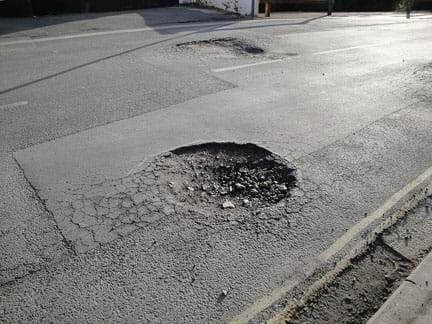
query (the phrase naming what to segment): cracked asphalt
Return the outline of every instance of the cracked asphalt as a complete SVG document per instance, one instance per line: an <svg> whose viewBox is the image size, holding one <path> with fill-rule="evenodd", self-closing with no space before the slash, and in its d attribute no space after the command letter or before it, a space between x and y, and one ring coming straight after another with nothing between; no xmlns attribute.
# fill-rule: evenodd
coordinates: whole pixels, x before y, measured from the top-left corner
<svg viewBox="0 0 432 324"><path fill-rule="evenodd" d="M232 20L212 12L170 8L173 19L158 27L138 18L158 15L149 11L100 17L67 17L49 23L25 21L25 30L5 29L0 39L0 79L0 322L139 322L224 323L232 320L257 322L262 308L278 301L277 290L282 286L299 283L320 266L317 257L350 228L432 165L432 111L431 15L417 12L409 22L400 14L338 14L328 19L317 13L275 15L269 20ZM254 218L215 208L198 208L187 199L180 203L173 193L165 190L170 181L178 183L181 172L167 162L164 153L187 144L213 142L255 143L297 166L300 186L291 197ZM192 44L215 38L237 39L265 50L263 54L243 54L224 46L199 46L180 50L176 44ZM111 21L117 22L116 33L103 33L111 29ZM79 33L97 31L91 37ZM259 303L265 296L270 302ZM53 35L59 39L43 40ZM277 310L275 305L266 316Z"/></svg>

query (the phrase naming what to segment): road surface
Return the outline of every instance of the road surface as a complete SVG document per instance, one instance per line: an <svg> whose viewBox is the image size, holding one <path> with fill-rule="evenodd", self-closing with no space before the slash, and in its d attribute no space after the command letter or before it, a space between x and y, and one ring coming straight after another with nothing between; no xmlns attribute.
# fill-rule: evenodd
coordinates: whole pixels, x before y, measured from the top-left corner
<svg viewBox="0 0 432 324"><path fill-rule="evenodd" d="M402 14L336 14L328 18L319 13L273 15L272 19L240 20L206 11L197 17L183 10L162 25L145 21L152 11L103 16L66 16L51 23L27 21L21 31L19 21L0 35L0 319L5 322L150 322L212 323L257 321L261 312L276 302L327 261L361 238L368 229L354 226L376 211L390 209L411 190L418 179L429 178L432 161L432 60L432 15L416 13L407 21ZM283 210L285 222L268 219L258 220L259 231L219 225L209 216L210 225L204 228L185 213L144 228L136 227L108 240L96 228L90 236L72 230L84 224L66 222L63 202L70 198L70 191L83 196L96 187L112 198L112 181L130 183L143 172L143 162L156 155L188 144L212 142L256 143L293 163L300 173L298 197ZM262 54L247 53L250 47L264 49ZM263 315L271 318L272 308Z"/></svg>

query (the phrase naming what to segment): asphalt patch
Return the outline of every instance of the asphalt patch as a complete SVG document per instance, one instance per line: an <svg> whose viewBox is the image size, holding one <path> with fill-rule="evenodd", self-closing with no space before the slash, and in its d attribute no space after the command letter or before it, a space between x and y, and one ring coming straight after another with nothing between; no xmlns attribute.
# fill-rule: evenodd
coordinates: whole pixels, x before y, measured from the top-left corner
<svg viewBox="0 0 432 324"><path fill-rule="evenodd" d="M214 38L206 40L193 41L189 42L181 43L176 45L177 48L186 49L198 49L201 47L215 47L224 49L233 52L238 55L260 55L265 53L264 49L253 44L247 41L236 38L230 37L223 38Z"/></svg>

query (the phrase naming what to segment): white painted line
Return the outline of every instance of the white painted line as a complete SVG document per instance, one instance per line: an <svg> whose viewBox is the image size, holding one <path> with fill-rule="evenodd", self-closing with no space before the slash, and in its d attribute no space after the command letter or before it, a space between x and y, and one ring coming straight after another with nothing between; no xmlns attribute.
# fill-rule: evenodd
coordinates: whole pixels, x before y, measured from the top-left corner
<svg viewBox="0 0 432 324"><path fill-rule="evenodd" d="M350 47L336 49L324 51L316 52L315 52L310 55L322 55L326 54L342 52L357 49L367 48L376 47L388 45L391 42L383 42L385 43L370 44L366 45L362 45Z"/></svg>
<svg viewBox="0 0 432 324"><path fill-rule="evenodd" d="M417 187L428 182L430 183L426 188L431 189L432 171L432 167L430 167L422 174L388 199L382 206L365 218L356 224L334 243L325 251L318 256L318 265L328 261L337 253L342 249L355 237L370 224L384 217L387 211L389 211L399 203ZM230 321L230 324L243 324L247 323L258 314L276 302L301 282L298 281L289 281L288 283L275 289L268 295L258 300L247 308L240 314ZM416 198L420 200L424 198L420 194ZM308 270L313 270L313 265L311 263ZM270 321L271 324L276 321Z"/></svg>
<svg viewBox="0 0 432 324"><path fill-rule="evenodd" d="M327 16L323 17L324 16L316 16L314 17L305 17L287 18L264 18L260 17L253 19L255 20L243 21L246 22L263 22L282 21L296 21L303 22L304 20L320 18L327 18Z"/></svg>
<svg viewBox="0 0 432 324"><path fill-rule="evenodd" d="M242 65L234 66L229 67L212 69L211 71L215 73L218 73L223 72L236 70L250 67L254 66L270 64L283 61L282 59L275 59L273 60L260 62L247 64Z"/></svg>
<svg viewBox="0 0 432 324"><path fill-rule="evenodd" d="M432 177L432 167L431 167L413 181L389 198L383 205L349 229L346 233L335 242L325 251L318 257L322 261L327 261L341 250L356 236L363 230L368 226L377 220L381 218L396 205L401 202L404 197L405 197L412 191L417 187Z"/></svg>
<svg viewBox="0 0 432 324"><path fill-rule="evenodd" d="M57 36L49 37L45 37L30 39L25 39L13 41L5 42L0 42L0 46L14 45L21 44L34 43L38 43L59 40L66 40L71 39L93 37L98 36L111 35L133 33L151 31L165 30L176 29L183 29L191 27L199 27L222 26L229 21L223 21L216 23L208 23L180 24L165 26L145 27L141 28L117 30L96 32Z"/></svg>
<svg viewBox="0 0 432 324"><path fill-rule="evenodd" d="M290 59L288 58L284 58L286 59L276 59L268 61L261 62L242 65L226 67L224 68L218 68L210 70L213 71L211 72L217 73L236 70L250 67L274 63L279 62ZM383 46L388 44L391 42L385 42L387 43L372 44L357 46L342 48L331 50L316 52L309 54L314 56L347 51L364 48L373 47ZM296 57L307 56L308 54L304 55L300 55L294 57ZM282 37L282 35L279 35L275 37Z"/></svg>
<svg viewBox="0 0 432 324"><path fill-rule="evenodd" d="M23 106L27 105L29 103L26 101L20 101L22 102L17 102L8 104L0 105L0 109L4 109L16 107Z"/></svg>
<svg viewBox="0 0 432 324"><path fill-rule="evenodd" d="M264 297L256 302L250 306L243 312L230 321L229 324L245 324L247 323L263 310L264 310L270 306L275 302L281 298L287 293L300 283L295 280L291 280L283 286L276 289L269 295Z"/></svg>

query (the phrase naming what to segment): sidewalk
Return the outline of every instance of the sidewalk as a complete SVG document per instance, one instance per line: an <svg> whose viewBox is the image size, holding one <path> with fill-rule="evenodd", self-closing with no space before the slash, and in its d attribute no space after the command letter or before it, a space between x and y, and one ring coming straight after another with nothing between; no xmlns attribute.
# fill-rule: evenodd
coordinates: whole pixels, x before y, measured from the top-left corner
<svg viewBox="0 0 432 324"><path fill-rule="evenodd" d="M368 322L368 324L394 324L398 323L403 324L421 324L432 323L432 253L431 252L413 272L391 296L377 312Z"/></svg>
<svg viewBox="0 0 432 324"><path fill-rule="evenodd" d="M147 27L170 24L209 21L215 21L237 19L238 15L218 10L187 7L166 7L161 8L127 11L96 13L47 16L35 18L4 18L0 19L0 40L5 40L65 35L87 32L118 30L126 29Z"/></svg>

